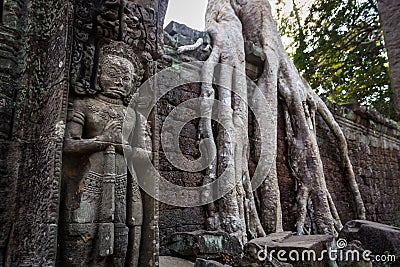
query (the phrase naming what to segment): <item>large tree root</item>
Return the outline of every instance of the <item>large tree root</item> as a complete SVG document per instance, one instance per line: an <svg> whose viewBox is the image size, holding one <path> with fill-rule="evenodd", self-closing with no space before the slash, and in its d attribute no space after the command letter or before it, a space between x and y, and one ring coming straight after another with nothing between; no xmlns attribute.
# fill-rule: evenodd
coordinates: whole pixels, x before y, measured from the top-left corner
<svg viewBox="0 0 400 267"><path fill-rule="evenodd" d="M304 224L308 209L307 204L310 197L313 208L313 220L317 227L315 232L336 234L342 226L334 204L331 199L326 186L322 163L319 152L315 131L315 118L314 120L316 106L314 100L302 83L292 84L288 84L287 80L285 76L286 72L282 72L279 78L279 90L285 101L284 105L287 136L289 147L289 160L291 169L299 184L299 189L297 198L299 209L299 215L297 223L297 230L298 234L304 234Z"/></svg>
<svg viewBox="0 0 400 267"><path fill-rule="evenodd" d="M315 113L319 112L336 138L343 167L355 200L358 218L365 219L365 209L348 154L347 144L343 133L329 110L320 98L301 77L284 49L267 0L209 0L206 17L206 30L210 33L213 43L213 50L203 69L203 77L209 80L202 85L202 96L206 99L214 99L216 95L212 83L217 63L228 64L234 68L221 67L217 98L233 108L233 112L228 108L218 110L219 120L225 127L218 127L217 140L213 139L211 119L201 119L201 137L212 139L217 148L217 159L208 170L209 178L206 183L213 180L224 171L230 176L236 185L234 189L217 202L209 205L209 227L226 231L236 236L243 244L249 238L265 235L265 231L282 231L280 196L276 169L278 93L283 99L286 127L289 150L289 161L292 172L298 183L297 203L298 207L297 234L318 233L336 234L342 226L337 210L327 187L316 135ZM256 193L258 207L257 211L248 170L248 113L246 104L243 99L250 99L258 113L265 115L258 119L258 135L263 136L267 143L267 151L256 150L255 157L265 161L258 163L266 176L266 180ZM249 40L262 48L266 56L265 66L257 84L268 103L260 102L261 96L256 94L248 97L247 92L246 81L237 79L234 71L245 72L244 53L244 40ZM210 115L213 109L205 102L201 113ZM307 216L312 220L311 229L304 229ZM233 88L234 94L225 88Z"/></svg>
<svg viewBox="0 0 400 267"><path fill-rule="evenodd" d="M315 119L315 113L319 112L335 136L338 143L339 151L346 176L355 199L358 218L365 218L365 209L348 155L347 143L343 134L328 108L320 98L301 77L284 49L279 36L276 25L273 19L270 6L267 0L230 0L243 25L243 32L244 38L253 42L261 47L266 55L266 62L263 75L268 82L264 89L266 93L273 93L276 97L274 88L277 87L278 92L284 98L286 125L290 155L290 162L294 176L298 179L300 185L297 198L299 214L297 224L297 234L302 234L309 204L312 204L312 218L317 228L314 232L319 233L334 233L342 227L338 213L326 185L321 159L316 138ZM277 113L270 113L266 116L272 116L276 118Z"/></svg>
<svg viewBox="0 0 400 267"><path fill-rule="evenodd" d="M204 182L209 182L223 173L229 177L229 181L234 184L234 189L219 200L208 206L208 227L213 230L223 230L237 237L243 245L248 239L266 235L258 217L247 164L248 160L248 129L247 90L245 76L237 73L245 73L244 48L244 42L241 34L242 30L240 21L235 14L228 0L222 1L210 1L207 8L206 27L213 40L213 49L211 54L204 66L202 74L206 82L202 84L202 98L215 98L215 91L212 85L213 76L219 78L218 94L217 98L224 103L217 112L220 124L216 139L217 154L215 165L208 169L210 179ZM210 116L213 108L205 105L202 109L202 114L208 117L201 120L201 138L213 138ZM220 62L219 68L214 67ZM220 186L233 186L229 184Z"/></svg>

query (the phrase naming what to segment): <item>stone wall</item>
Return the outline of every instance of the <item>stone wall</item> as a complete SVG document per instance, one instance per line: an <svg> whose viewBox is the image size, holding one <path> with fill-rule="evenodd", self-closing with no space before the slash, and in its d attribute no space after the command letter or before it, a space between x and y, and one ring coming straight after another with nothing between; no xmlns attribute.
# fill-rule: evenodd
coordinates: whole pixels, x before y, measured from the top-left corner
<svg viewBox="0 0 400 267"><path fill-rule="evenodd" d="M13 220L13 196L16 186L15 176L11 174L16 173L15 164L17 153L8 153L18 148L11 142L12 137L13 125L12 121L15 114L16 100L16 95L17 91L20 86L20 79L22 71L22 66L21 62L23 57L21 36L22 36L21 26L25 23L25 19L23 15L25 8L25 1L3 1L0 28L0 104L0 201L0 266L4 266L5 253Z"/></svg>
<svg viewBox="0 0 400 267"><path fill-rule="evenodd" d="M15 166L11 176L15 184L12 194L12 230L9 234L6 261L7 266L49 266L55 264L56 250L59 192L63 135L66 112L66 98L68 91L68 79L69 53L68 32L71 7L69 1L31 1L24 8L21 16L26 18L26 24L19 27L22 33L21 40L22 59L20 80L16 89L16 103L14 110L12 137L13 144L9 151L9 158L15 159L11 166ZM20 3L24 1L10 1L10 3Z"/></svg>
<svg viewBox="0 0 400 267"><path fill-rule="evenodd" d="M204 229L204 225L206 216L204 207L184 208L176 207L160 203L160 217L159 219L161 254L163 254L164 246L168 241L168 237L175 232L192 231ZM201 186L205 175L202 173L193 173L182 171L173 166L165 157L162 146L160 146L160 152L159 171L164 178L173 183L181 186L190 187ZM160 100L158 107L159 112L158 116L160 124L162 124L169 111L186 100L193 98L197 98L200 94L200 86L196 84L189 84L175 89ZM184 126L180 136L180 147L183 155L189 159L193 160L199 156L197 136L198 120L194 120Z"/></svg>
<svg viewBox="0 0 400 267"><path fill-rule="evenodd" d="M387 120L381 116L367 110L358 108L354 110L343 106L327 103L344 133L348 142L349 154L357 180L366 208L368 220L394 225L400 225L400 208L397 204L400 200L400 128L394 123ZM338 150L335 139L333 135L321 117L317 115L317 133L319 146L325 172L328 188L335 203L342 221L344 223L355 218L356 214L354 201L340 165ZM279 118L278 151L278 172L281 191L281 197L285 230L294 230L296 209L294 203L296 195L294 181L290 174L289 168L286 161L287 153L285 141L284 123L281 110Z"/></svg>
<svg viewBox="0 0 400 267"><path fill-rule="evenodd" d="M165 53L158 63L158 71L168 67L175 68L178 63L196 61L198 57L201 60L205 60L208 56L207 52L200 52L206 47L210 40L207 34L193 30L183 25L175 23L171 23L166 28L164 41L165 45L164 47ZM172 206L160 202L159 212L160 211L159 223L160 233L160 255L168 255L170 251L165 247L171 234L177 232L201 230L205 228L206 211L204 207L184 208ZM200 96L200 84L192 83L181 86L170 91L160 99L157 105L157 110L158 128L161 133L162 126L165 119L174 108L183 102ZM201 186L205 177L205 173L191 173L180 170L173 166L166 158L160 142L159 151L159 170L162 176L167 180L180 186L191 187ZM198 148L198 130L199 119L195 119L185 125L180 134L179 139L180 147L183 155L187 158L192 160L200 156ZM198 50L180 55L175 54L177 47L184 45L193 44L200 37L206 41ZM168 81L162 82L158 86L168 86ZM179 79L186 79L178 74L179 69L176 69Z"/></svg>
<svg viewBox="0 0 400 267"><path fill-rule="evenodd" d="M3 18L0 27L0 152L0 232L0 267L6 259L8 266L54 266L56 258L59 188L62 154L62 146L66 113L71 51L71 27L73 8L72 1L41 1L9 0L4 2ZM390 224L400 224L400 152L400 128L395 124L368 110L341 107L329 104L349 143L350 155L367 210L367 219ZM335 140L322 119L318 117L318 137L328 186L344 223L355 216L353 200L341 170ZM157 62L158 70L184 62L207 59L209 52L205 49L210 42L209 35L172 23L167 29L169 33L165 35L165 55ZM170 235L175 232L206 229L206 211L204 207L187 208L175 207L160 203L158 219L156 203L151 202L151 206L145 210L154 209L154 220L159 219L161 255L170 253L165 246ZM294 230L296 209L295 204L295 183L287 163L287 147L283 119L281 110L278 117L278 171L285 230ZM157 107L157 125L153 128L161 130L164 119L173 108L186 100L198 97L200 93L200 84L188 84L171 91L160 100ZM168 162L162 148L154 150L161 174L168 180L182 186L200 186L205 178L204 173L191 173L179 170ZM198 120L193 120L182 129L180 143L183 154L190 159L199 158ZM158 15L159 27L162 23L168 0L138 0L134 2L147 6L153 6ZM194 43L200 37L204 38L204 44L195 51L177 55L176 50L178 46ZM150 218L145 224L155 228L142 234L150 241L157 240L157 224ZM157 51L154 56L161 54L161 43L157 41ZM153 253L153 244L149 246L149 255ZM158 31L155 38L162 38L162 34ZM250 67L255 75L259 69Z"/></svg>
<svg viewBox="0 0 400 267"><path fill-rule="evenodd" d="M73 54L73 21L76 5L82 1L73 1L9 0L1 2L2 8L0 23L0 178L0 266L55 266L57 255L57 237L58 227L63 140L67 109L70 80L71 59L76 59ZM144 45L152 47L152 55L156 58L162 54L162 27L168 0L135 0L127 2L135 2L147 8L153 16L145 21L146 25L157 30L146 29L144 34L147 40ZM142 249L146 252L141 255L145 265L151 265L156 258L156 245L157 237L156 214L152 211L157 209L156 201L146 195L145 210L151 210L144 223ZM128 1L116 1L123 4ZM83 1L93 3L97 1Z"/></svg>
<svg viewBox="0 0 400 267"><path fill-rule="evenodd" d="M345 107L327 103L341 127L348 141L350 156L354 169L367 210L367 219L389 224L400 224L400 206L395 204L400 202L400 127L376 113L361 108ZM336 204L343 223L355 218L356 214L354 202L340 165L337 146L334 137L321 117L317 116L317 132L320 151L326 175L327 185ZM287 144L285 138L283 111L280 105L278 117L278 145L277 166L281 195L284 229L294 231L296 219L296 196L295 179L291 176L287 158ZM206 211L205 207L185 208L170 206L160 203L160 237L161 255L166 255L170 253L166 246L169 236L174 232L205 229ZM203 34L178 24L170 24L166 29L170 34L166 34L165 45L166 54L159 62L159 69L171 66L176 67L176 63L207 59L207 53L202 50L209 40L201 47L195 51L177 55L176 50L177 46L193 43ZM173 90L163 97L158 104L158 111L159 129L162 129L162 125L165 118L177 105L189 99L199 97L200 93L200 84L187 84ZM202 185L205 173L191 173L178 170L167 161L160 147L160 171L164 178L176 184L184 186L197 186ZM193 120L184 127L179 138L182 153L189 159L196 159L200 155L198 149L198 120Z"/></svg>
<svg viewBox="0 0 400 267"><path fill-rule="evenodd" d="M400 127L395 123L384 118L380 115L368 110L359 108L348 108L330 104L330 108L334 113L336 119L343 131L348 141L350 157L367 211L367 219L387 224L400 225L400 206L398 205L400 198ZM319 118L318 124L319 126L319 140L324 164L327 175L328 184L344 223L354 217L353 203L349 194L348 186L340 174L340 165L338 164L337 149L333 138L324 122Z"/></svg>

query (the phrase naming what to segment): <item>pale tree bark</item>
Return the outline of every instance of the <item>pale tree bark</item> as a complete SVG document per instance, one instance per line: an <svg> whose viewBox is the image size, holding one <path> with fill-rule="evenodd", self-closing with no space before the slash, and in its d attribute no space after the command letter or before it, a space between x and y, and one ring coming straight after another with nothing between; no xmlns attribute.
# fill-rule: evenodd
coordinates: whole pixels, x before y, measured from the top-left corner
<svg viewBox="0 0 400 267"><path fill-rule="evenodd" d="M307 207L311 202L313 213L313 220L317 227L314 232L325 233L333 233L342 227L334 204L326 187L322 163L319 153L315 129L315 112L319 111L336 137L345 173L354 196L359 218L365 218L365 209L348 155L347 144L343 134L329 110L319 97L301 77L284 49L271 13L271 9L267 0L230 0L242 22L245 39L249 40L262 47L266 57L263 76L266 80L266 93L272 92L277 85L279 93L284 99L289 144L291 153L290 160L293 171L299 182L298 202L299 206L299 218L297 224L298 233L302 235ZM276 113L267 115L276 118Z"/></svg>
<svg viewBox="0 0 400 267"><path fill-rule="evenodd" d="M297 200L298 208L297 233L319 233L336 234L342 225L334 203L327 188L316 136L315 113L319 112L336 138L344 171L354 197L358 218L365 219L365 209L348 154L347 144L344 135L326 105L302 78L284 49L271 13L271 8L267 0L209 0L206 16L206 30L210 33L213 44L213 50L203 69L203 77L208 81L202 84L202 96L206 100L217 99L222 101L233 108L233 113L227 108L218 109L219 120L224 127L219 127L215 141L210 119L201 119L201 138L210 138L217 148L217 157L208 170L207 183L215 179L224 171L237 183L232 191L208 207L208 225L210 229L226 231L237 237L243 244L249 239L265 235L265 232L282 231L282 224L279 187L276 171L278 94L283 98L283 102L289 151L289 161L292 172L298 183L298 193ZM250 101L262 118L258 118L258 134L266 136L268 151L256 152L256 158L265 160L258 163L267 179L253 195L248 168L248 111L244 99ZM234 72L245 72L244 47L244 40L251 41L262 49L266 56L264 70L256 83L267 101L260 101L261 95L248 95L246 81ZM216 91L212 84L214 71L220 71L220 85ZM203 115L210 115L213 111L209 101L204 101L202 108ZM304 229L307 216L313 221L314 229ZM219 69L213 69L218 63L228 64L235 69L223 66ZM234 93L224 88L233 88Z"/></svg>
<svg viewBox="0 0 400 267"><path fill-rule="evenodd" d="M215 203L208 205L208 227L213 230L223 230L230 233L238 238L243 245L248 239L265 235L257 213L248 170L248 129L247 90L245 76L239 73L245 73L244 43L241 24L228 0L221 1L210 1L207 8L206 27L212 38L214 48L203 69L203 76L208 82L203 83L201 96L207 100L216 98L226 104L220 106L218 112L219 125L216 139L217 155L216 160L208 170L209 178L206 183L214 179L223 173L229 177L229 181L235 184L234 189ZM201 120L201 138L213 138L210 118ZM212 110L211 102L205 100L202 109L203 116L210 117ZM212 85L213 76L219 77L218 96ZM222 64L215 68L218 63ZM219 71L217 75L213 73Z"/></svg>
<svg viewBox="0 0 400 267"><path fill-rule="evenodd" d="M348 155L347 143L343 134L328 108L320 98L300 76L293 63L284 49L271 13L271 9L267 0L230 0L242 22L245 39L250 40L262 47L266 57L266 62L263 75L267 78L267 88L277 86L279 94L283 97L287 112L287 128L290 150L295 154L290 156L290 162L293 167L293 173L299 181L300 188L298 193L299 217L297 224L298 234L303 233L305 210L305 203L311 203L314 216L313 220L317 227L314 232L325 233L332 233L341 228L340 220L334 204L326 187L322 163L319 153L315 129L315 112L318 111L322 116L336 137L341 158L345 173L353 193L359 218L365 218L365 209ZM274 89L268 89L267 93Z"/></svg>
<svg viewBox="0 0 400 267"><path fill-rule="evenodd" d="M392 88L394 95L394 99L399 121L400 119L400 29L400 1L396 0L378 0L378 6L382 29L383 29L385 44L388 53L390 73L391 83Z"/></svg>

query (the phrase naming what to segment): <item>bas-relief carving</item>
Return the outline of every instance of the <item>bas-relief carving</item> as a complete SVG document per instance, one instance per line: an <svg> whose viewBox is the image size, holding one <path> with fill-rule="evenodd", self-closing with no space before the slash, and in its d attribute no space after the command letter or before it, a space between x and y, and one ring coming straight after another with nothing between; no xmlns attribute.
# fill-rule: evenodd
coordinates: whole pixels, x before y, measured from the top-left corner
<svg viewBox="0 0 400 267"><path fill-rule="evenodd" d="M76 1L74 7L73 40L73 50L71 68L71 86L77 95L96 94L95 80L97 61L97 56L101 43L105 40L117 40L122 41L135 49L142 52L146 51L153 56L158 56L160 52L158 47L160 42L157 38L157 17L153 9L141 6L131 1L113 0L104 0L99 4L92 0Z"/></svg>
<svg viewBox="0 0 400 267"><path fill-rule="evenodd" d="M133 149L135 155L147 153L140 148L149 147L146 132L146 120L139 113L140 107L146 100L137 92L131 92L132 84L135 89L139 87L140 83L153 73L153 57L158 55L157 16L151 6L139 5L131 0L107 0L101 1L83 0L74 2L74 18L72 26L72 53L70 69L70 106L64 147L62 196L60 215L58 265L89 266L137 266L143 216L140 190L135 181L135 175L127 171L122 153L121 129L124 113L135 114L130 120L134 125L138 148ZM134 112L129 112L128 104L132 97L138 101ZM148 261L151 253L147 254L141 260ZM148 249L151 245L143 242L142 247ZM151 217L152 211L145 218Z"/></svg>
<svg viewBox="0 0 400 267"><path fill-rule="evenodd" d="M146 154L145 141L146 122L139 112L132 110L128 103L132 98L137 99L137 88L143 76L143 67L141 61L126 43L114 41L102 47L98 66L96 94L83 96L75 98L69 111L64 148L62 197L60 214L61 218L59 239L60 249L60 266L124 266L128 260L128 266L138 266L138 260L143 216L141 196L135 173L128 173L123 153L122 132L122 126L125 114L129 113L130 117L129 121L134 127L138 147L133 148L137 156Z"/></svg>

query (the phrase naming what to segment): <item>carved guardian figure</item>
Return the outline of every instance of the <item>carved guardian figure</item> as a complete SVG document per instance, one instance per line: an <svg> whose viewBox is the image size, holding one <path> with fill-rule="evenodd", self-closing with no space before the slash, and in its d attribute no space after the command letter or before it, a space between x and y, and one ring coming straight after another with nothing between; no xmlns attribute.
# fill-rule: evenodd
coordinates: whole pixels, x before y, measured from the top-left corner
<svg viewBox="0 0 400 267"><path fill-rule="evenodd" d="M60 266L127 266L138 266L139 249L141 236L141 227L143 214L141 197L135 173L129 173L123 156L122 127L125 115L129 112L129 121L135 128L136 139L143 139L146 122L142 119L140 114L128 107L129 101L137 95L137 89L143 75L143 67L140 60L124 42L114 41L103 46L99 58L99 64L97 76L97 94L82 96L75 98L69 111L64 147L62 196L60 212L59 249L60 258L58 262ZM137 147L133 149L136 153L145 152L144 147Z"/></svg>

